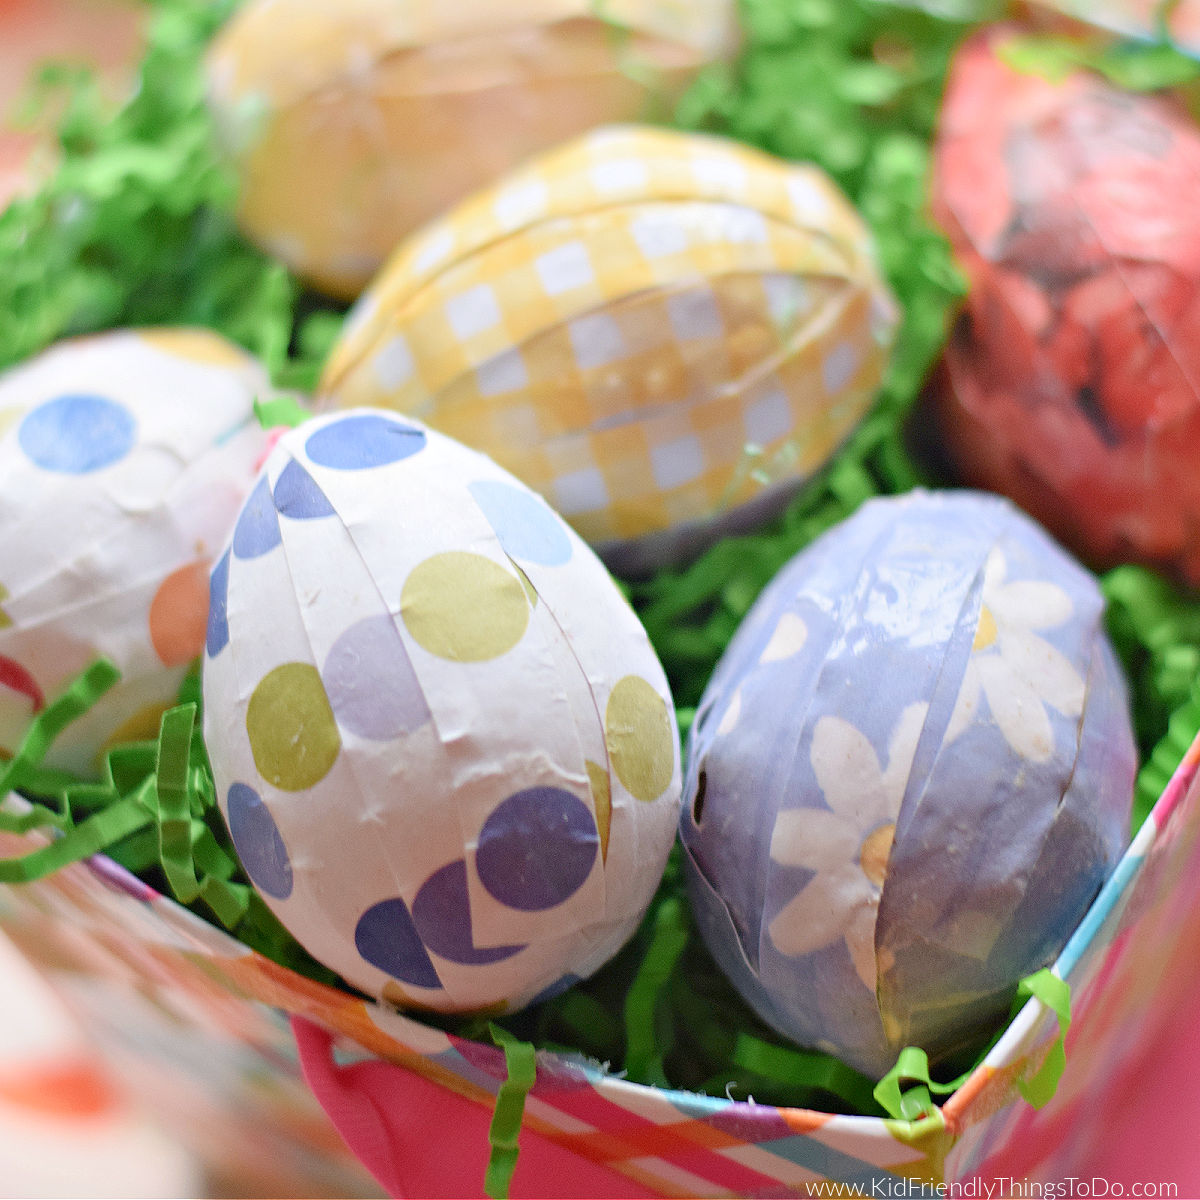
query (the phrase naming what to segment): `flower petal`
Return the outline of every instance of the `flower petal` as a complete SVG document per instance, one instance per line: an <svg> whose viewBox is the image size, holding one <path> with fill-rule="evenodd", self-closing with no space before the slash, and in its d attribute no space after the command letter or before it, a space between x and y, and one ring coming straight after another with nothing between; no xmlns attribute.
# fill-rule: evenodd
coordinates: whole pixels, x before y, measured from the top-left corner
<svg viewBox="0 0 1200 1200"><path fill-rule="evenodd" d="M840 717L824 716L818 720L814 729L810 758L815 775L830 808L864 832L892 816L888 809L881 768L874 747L858 728Z"/></svg>
<svg viewBox="0 0 1200 1200"><path fill-rule="evenodd" d="M890 739L888 764L883 776L884 791L888 804L888 815L893 821L897 817L911 771L913 760L924 726L929 707L928 702L919 701L907 705L902 712Z"/></svg>
<svg viewBox="0 0 1200 1200"><path fill-rule="evenodd" d="M760 662L765 663L783 660L797 653L806 643L808 632L807 625L797 613L785 612L779 621L767 645L760 656Z"/></svg>
<svg viewBox="0 0 1200 1200"><path fill-rule="evenodd" d="M1054 738L1049 718L1041 699L1031 686L1019 677L1008 662L1001 655L986 655L978 658L977 666L992 715L1008 743L1021 756L1034 762L1045 762L1053 752Z"/></svg>
<svg viewBox="0 0 1200 1200"><path fill-rule="evenodd" d="M843 937L854 912L865 902L874 901L872 889L860 869L855 865L848 864L840 868L819 873L781 909L768 926L768 935L778 950L785 955L803 955L823 948Z"/></svg>
<svg viewBox="0 0 1200 1200"><path fill-rule="evenodd" d="M1059 586L1047 581L1015 581L997 589L988 596L987 602L1002 630L1006 626L1027 629L1038 629L1055 627L1068 621L1074 614L1074 606L1068 594Z"/></svg>
<svg viewBox="0 0 1200 1200"><path fill-rule="evenodd" d="M965 669L958 697L947 728L945 739L947 744L953 741L975 720L981 693L981 681L978 667L974 658L970 658Z"/></svg>
<svg viewBox="0 0 1200 1200"><path fill-rule="evenodd" d="M797 866L816 871L855 861L861 836L857 828L840 816L822 809L798 808L780 811L777 815L771 841L770 856L773 861L786 866Z"/></svg>
<svg viewBox="0 0 1200 1200"><path fill-rule="evenodd" d="M1082 713L1086 692L1085 680L1066 656L1048 642L1030 632L1002 631L1000 639L1000 653L1018 676L1030 685L1041 698L1065 716L1077 717Z"/></svg>
<svg viewBox="0 0 1200 1200"><path fill-rule="evenodd" d="M858 905L845 932L845 941L856 971L861 981L873 993L877 990L878 968L875 944L875 932L878 914L878 897L872 897L869 901Z"/></svg>
<svg viewBox="0 0 1200 1200"><path fill-rule="evenodd" d="M716 731L718 735L724 735L730 733L736 726L740 717L742 696L740 687L734 693Z"/></svg>
<svg viewBox="0 0 1200 1200"><path fill-rule="evenodd" d="M983 602L990 605L992 596L1003 587L1005 578L1007 574L1007 561L1003 551L993 545L984 566Z"/></svg>

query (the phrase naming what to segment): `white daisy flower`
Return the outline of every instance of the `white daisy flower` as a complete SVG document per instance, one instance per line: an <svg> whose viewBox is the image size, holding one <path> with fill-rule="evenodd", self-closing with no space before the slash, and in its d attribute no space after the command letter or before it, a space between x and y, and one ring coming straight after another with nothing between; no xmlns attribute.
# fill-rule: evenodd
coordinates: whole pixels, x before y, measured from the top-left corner
<svg viewBox="0 0 1200 1200"><path fill-rule="evenodd" d="M873 992L876 986L877 970L874 935L879 901L899 812L928 707L924 701L906 706L889 741L887 769L882 768L872 744L856 727L838 716L824 716L815 725L810 760L829 810L809 808L785 810L777 815L770 850L772 860L784 866L800 866L817 873L781 910L768 926L768 936L781 953L792 956L811 953L844 938L859 978Z"/></svg>
<svg viewBox="0 0 1200 1200"><path fill-rule="evenodd" d="M1075 614L1071 599L1061 587L1045 581L1006 581L1007 565L1002 551L993 548L985 567L981 608L973 646L947 732L947 742L953 741L976 717L981 697L986 697L989 712L1012 749L1031 762L1045 762L1054 751L1054 736L1047 705L1065 716L1076 719L1083 711L1086 688L1084 679L1062 652L1032 631L1060 626Z"/></svg>

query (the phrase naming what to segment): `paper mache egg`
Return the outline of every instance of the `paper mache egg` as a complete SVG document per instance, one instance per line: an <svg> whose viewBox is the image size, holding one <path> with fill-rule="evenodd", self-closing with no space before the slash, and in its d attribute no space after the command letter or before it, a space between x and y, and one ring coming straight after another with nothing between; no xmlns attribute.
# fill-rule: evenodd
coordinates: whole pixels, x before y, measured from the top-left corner
<svg viewBox="0 0 1200 1200"><path fill-rule="evenodd" d="M218 794L240 860L269 907L311 954L362 991L396 1004L448 1011L518 1007L592 973L629 938L658 884L677 826L681 785L677 729L665 676L639 622L600 562L544 502L485 457L394 413L364 409L314 419L285 435L273 451L214 571L204 675L205 734Z"/></svg>
<svg viewBox="0 0 1200 1200"><path fill-rule="evenodd" d="M1124 681L1102 626L1102 598L1095 581L1035 524L1003 498L968 492L920 493L869 502L790 561L762 593L727 649L703 697L691 736L681 833L696 920L717 961L760 1016L796 1042L834 1054L867 1075L880 1077L908 1044L940 1057L978 1046L1007 1012L1018 980L1054 960L1128 842L1135 755Z"/></svg>
<svg viewBox="0 0 1200 1200"><path fill-rule="evenodd" d="M459 0L451 5L402 0L250 0L216 38L208 60L210 107L241 180L240 220L248 234L328 293L347 298L357 295L402 237L527 157L600 124L664 115L701 68L730 55L738 42L734 0L504 0Z"/></svg>
<svg viewBox="0 0 1200 1200"><path fill-rule="evenodd" d="M57 737L45 762L86 775L96 774L105 750L119 742L157 736L161 713L175 702L183 678L204 647L210 569L253 482L267 439L253 413L253 401L271 387L264 369L247 353L209 330L156 328L112 332L65 341L0 376L0 758L11 758L37 714L94 660L106 656L122 672L121 680Z"/></svg>
<svg viewBox="0 0 1200 1200"><path fill-rule="evenodd" d="M545 497L617 571L635 575L692 555L723 533L748 528L781 508L798 484L822 465L859 421L875 396L895 330L898 312L875 267L867 227L826 177L813 166L790 164L727 139L640 127L608 127L552 151L469 201L404 244L356 306L324 372L315 406L376 404L404 411L487 453Z"/></svg>
<svg viewBox="0 0 1200 1200"><path fill-rule="evenodd" d="M936 146L933 205L970 283L964 313L947 348L935 401L940 431L966 482L1010 495L1092 565L1103 567L1126 561L1144 561L1200 588L1200 337L1200 231L1192 199L1200 189L1200 131L1184 109L1163 97L1130 94L1082 71L1056 83L1005 64L1003 29L967 43L951 73Z"/></svg>

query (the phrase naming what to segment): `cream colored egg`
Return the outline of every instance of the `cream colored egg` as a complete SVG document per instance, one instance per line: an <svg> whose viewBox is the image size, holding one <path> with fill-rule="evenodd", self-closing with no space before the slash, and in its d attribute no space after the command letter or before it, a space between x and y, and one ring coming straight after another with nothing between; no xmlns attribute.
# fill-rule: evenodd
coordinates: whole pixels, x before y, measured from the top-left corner
<svg viewBox="0 0 1200 1200"><path fill-rule="evenodd" d="M736 41L733 0L614 0L601 6L586 0L463 0L449 5L403 0L251 0L218 37L209 58L210 103L241 178L240 219L248 234L322 289L344 298L356 295L402 237L526 157L601 123L664 115L700 68L728 54Z"/></svg>

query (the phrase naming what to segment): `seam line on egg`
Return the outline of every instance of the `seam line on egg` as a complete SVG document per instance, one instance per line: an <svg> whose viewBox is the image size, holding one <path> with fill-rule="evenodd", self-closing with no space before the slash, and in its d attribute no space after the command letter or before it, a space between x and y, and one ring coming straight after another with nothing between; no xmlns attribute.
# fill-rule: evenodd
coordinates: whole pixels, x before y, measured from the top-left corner
<svg viewBox="0 0 1200 1200"><path fill-rule="evenodd" d="M287 538L284 533L284 521L293 522L275 508L275 515L280 527L280 542L292 594L297 600L299 623L308 644L310 657L319 677L322 671L321 657L317 653L303 608L298 602L298 594L292 570ZM339 752L330 769L331 774L342 763L355 785L357 793L359 821L365 816L365 801L371 790L364 788L354 761L354 756L348 752L342 728L334 713L334 721L339 740ZM334 509L334 519L338 522L347 543L352 546L359 559L365 575L370 581L384 611L391 615L378 589L367 562L351 533L350 528L330 498L329 503ZM345 930L336 924L326 905L316 905L316 909L321 913L321 925L328 935L321 938L321 945L345 945ZM375 840L376 847L387 864L390 880L398 880L401 876L395 871L390 853L391 841L380 835ZM326 778L300 793L286 793L284 803L293 802L290 797L311 794L325 783ZM310 465L300 461L298 455L288 446L287 452L291 460L307 471ZM274 488L271 486L271 501L274 509ZM389 978L395 978L383 971L379 972ZM367 964L375 970L381 970L372 964ZM304 525L303 521L293 523ZM322 678L322 691L325 683Z"/></svg>
<svg viewBox="0 0 1200 1200"><path fill-rule="evenodd" d="M1189 386L1193 397L1200 397L1200 382L1191 376L1176 353L1172 342L1160 327L1158 322L1152 319L1141 298L1132 286L1123 269L1124 257L1115 253L1104 238L1102 230L1091 220L1078 199L1076 192L1073 187L1068 194L1078 213L1080 219L1096 237L1108 258L1124 289L1148 325L1153 331L1182 378ZM1170 424L1153 426L1154 431L1170 428ZM1186 419L1186 414L1176 419L1176 425Z"/></svg>
<svg viewBox="0 0 1200 1200"><path fill-rule="evenodd" d="M780 777L788 797L805 794L795 784L797 773L796 764L800 759L811 712L821 690L821 683L831 671L831 660L827 649L808 689L806 709L791 724L797 732L787 768ZM755 968L762 962L764 940L769 940L768 925L765 919L765 901L777 866L767 850L764 860L767 872L763 882L763 904L760 908L756 943ZM852 616L851 605L856 598L855 590L851 590L842 594L836 618L829 623L833 626L833 635L829 640L829 646L844 636L849 621ZM867 562L876 557L876 549L889 532L890 526L882 525L873 534L860 556L855 581L856 588L865 577ZM818 786L817 791L824 809L832 811ZM797 599L797 590L792 588L790 594L792 600ZM784 808L780 803L776 815ZM861 608L861 595L856 610ZM811 749L811 736L808 740Z"/></svg>
<svg viewBox="0 0 1200 1200"><path fill-rule="evenodd" d="M556 223L619 213L646 205L700 204L754 213L794 233L806 234L819 240L844 264L844 277L849 281L861 280L864 275L884 278L877 263L849 251L827 232L783 219L779 214L767 213L744 202L708 199L671 190L668 194L611 204L597 203L552 216L546 215L509 229L495 230L484 239L460 246L456 253L421 272L413 272L412 286L391 306L377 310L367 325L357 330L354 339L364 348L351 360L346 361L336 378L320 380L317 391L319 400L335 393L345 378L360 369L369 358L379 336L403 329L403 319L435 284L437 280L475 256L486 253L501 243L517 236L528 237ZM384 279L401 260L395 256L382 268L380 279ZM414 244L411 238L401 244L406 247ZM541 177L534 175L532 181L542 182ZM781 271L782 274L794 275L795 271Z"/></svg>

